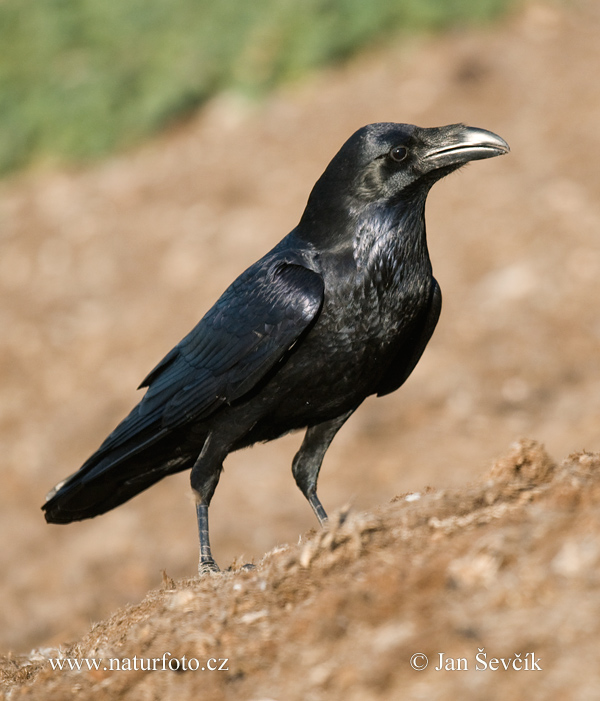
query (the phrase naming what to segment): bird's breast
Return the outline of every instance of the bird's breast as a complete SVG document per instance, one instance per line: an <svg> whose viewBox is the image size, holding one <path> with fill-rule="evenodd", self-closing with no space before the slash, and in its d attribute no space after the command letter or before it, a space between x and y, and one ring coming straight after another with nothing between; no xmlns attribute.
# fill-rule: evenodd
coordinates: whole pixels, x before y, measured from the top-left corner
<svg viewBox="0 0 600 701"><path fill-rule="evenodd" d="M345 337L355 352L372 352L379 347L383 350L401 336L428 305L433 281L431 266L428 256L406 256L392 251L384 251L378 256L372 256L365 265L357 265L354 270L350 269L343 280L337 279L329 286L326 279L324 307L319 319L326 336L330 335L339 337L340 343Z"/></svg>

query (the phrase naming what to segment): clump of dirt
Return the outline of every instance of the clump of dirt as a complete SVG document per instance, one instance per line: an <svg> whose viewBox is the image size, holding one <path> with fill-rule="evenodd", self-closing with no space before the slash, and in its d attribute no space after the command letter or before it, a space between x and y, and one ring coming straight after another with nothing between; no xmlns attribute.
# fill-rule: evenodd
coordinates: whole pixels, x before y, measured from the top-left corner
<svg viewBox="0 0 600 701"><path fill-rule="evenodd" d="M275 549L251 571L238 568L221 574L175 581L166 574L162 588L150 592L141 603L118 611L72 646L36 650L29 655L1 659L0 672L9 691L18 689L18 698L66 699L70 698L143 699L151 698L266 699L460 698L469 687L486 699L525 698L592 698L600 678L594 658L600 627L600 454L579 453L556 465L538 442L522 440L482 480L467 487L406 495L373 512L338 511L327 529L305 536L298 545ZM69 660L83 661L83 670L69 670ZM53 668L50 659L63 662L62 672ZM87 669L90 660L98 661L98 669Z"/></svg>

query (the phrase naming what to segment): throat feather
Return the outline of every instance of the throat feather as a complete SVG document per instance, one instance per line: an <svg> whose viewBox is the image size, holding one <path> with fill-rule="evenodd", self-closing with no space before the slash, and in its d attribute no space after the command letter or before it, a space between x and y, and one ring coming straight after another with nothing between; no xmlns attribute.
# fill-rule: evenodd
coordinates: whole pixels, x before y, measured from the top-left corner
<svg viewBox="0 0 600 701"><path fill-rule="evenodd" d="M385 216L372 216L365 218L357 228L357 235L354 242L354 256L359 276L365 284L374 286L387 294L396 290L418 283L419 279L429 278L431 274L431 266L427 247L424 217L395 217L393 211Z"/></svg>

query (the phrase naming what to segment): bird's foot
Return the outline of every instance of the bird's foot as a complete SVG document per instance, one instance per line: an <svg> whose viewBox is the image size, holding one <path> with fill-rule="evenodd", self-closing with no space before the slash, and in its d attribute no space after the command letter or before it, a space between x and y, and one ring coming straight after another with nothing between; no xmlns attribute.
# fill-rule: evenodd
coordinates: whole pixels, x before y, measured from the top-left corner
<svg viewBox="0 0 600 701"><path fill-rule="evenodd" d="M198 568L198 572L200 576L203 576L210 573L217 573L221 571L218 566L212 557L201 557L199 561Z"/></svg>
<svg viewBox="0 0 600 701"><path fill-rule="evenodd" d="M256 569L256 565L255 565L251 563L247 563L238 567L234 562L227 570L228 572L243 571L251 571L255 569Z"/></svg>

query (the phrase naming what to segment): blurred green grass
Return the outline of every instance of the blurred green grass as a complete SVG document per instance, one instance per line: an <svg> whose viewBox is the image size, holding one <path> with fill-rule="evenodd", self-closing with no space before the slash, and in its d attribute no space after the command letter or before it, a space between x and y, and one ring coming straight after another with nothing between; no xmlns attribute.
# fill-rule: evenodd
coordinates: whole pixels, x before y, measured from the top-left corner
<svg viewBox="0 0 600 701"><path fill-rule="evenodd" d="M221 90L232 89L258 95L284 81L295 79L312 69L344 59L366 45L397 35L467 23L489 21L505 11L512 0L0 0L0 175L40 161L85 162L137 142L178 119Z"/></svg>

